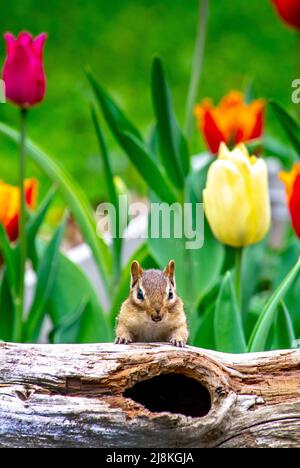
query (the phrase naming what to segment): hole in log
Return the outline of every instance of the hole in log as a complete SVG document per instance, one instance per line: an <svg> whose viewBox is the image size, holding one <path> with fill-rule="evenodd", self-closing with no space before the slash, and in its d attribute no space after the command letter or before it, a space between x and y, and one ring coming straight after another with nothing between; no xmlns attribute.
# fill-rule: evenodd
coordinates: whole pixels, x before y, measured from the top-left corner
<svg viewBox="0 0 300 468"><path fill-rule="evenodd" d="M129 398L142 405L152 412L169 412L194 417L202 417L208 414L211 408L211 400L209 392L201 383L191 378L180 374L171 373L164 374L139 382L124 392L123 396Z"/></svg>

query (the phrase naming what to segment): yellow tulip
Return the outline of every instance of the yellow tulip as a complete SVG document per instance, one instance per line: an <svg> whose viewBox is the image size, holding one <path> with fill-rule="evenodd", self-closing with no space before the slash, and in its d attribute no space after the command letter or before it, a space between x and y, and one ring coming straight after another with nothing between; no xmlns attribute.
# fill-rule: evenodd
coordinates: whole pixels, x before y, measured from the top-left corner
<svg viewBox="0 0 300 468"><path fill-rule="evenodd" d="M271 219L271 212L268 183L268 173L267 166L264 160L250 155L243 144L238 145L233 151L229 151L226 145L222 143L219 150L218 159L212 163L208 173L206 187L203 193L205 213L211 228L216 238L223 243L238 248L257 243L265 237L270 227Z"/></svg>

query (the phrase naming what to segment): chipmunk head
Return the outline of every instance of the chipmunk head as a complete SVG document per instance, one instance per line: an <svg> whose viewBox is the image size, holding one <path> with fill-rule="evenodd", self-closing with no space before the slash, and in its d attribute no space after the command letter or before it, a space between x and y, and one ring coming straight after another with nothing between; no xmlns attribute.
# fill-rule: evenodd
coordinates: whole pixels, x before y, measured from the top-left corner
<svg viewBox="0 0 300 468"><path fill-rule="evenodd" d="M134 261L131 266L131 289L130 298L131 302L141 313L145 313L148 319L157 324L167 318L168 314L174 311L179 300L176 294L175 273L174 275L175 265L174 260L171 260L167 266L163 271L151 269L149 270L143 270L138 262Z"/></svg>

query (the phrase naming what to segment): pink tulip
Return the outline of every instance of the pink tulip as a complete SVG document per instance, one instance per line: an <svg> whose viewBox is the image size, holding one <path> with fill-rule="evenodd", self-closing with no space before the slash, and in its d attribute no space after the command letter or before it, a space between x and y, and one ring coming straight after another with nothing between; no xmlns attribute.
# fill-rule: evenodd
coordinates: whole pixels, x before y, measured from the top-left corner
<svg viewBox="0 0 300 468"><path fill-rule="evenodd" d="M21 32L16 39L11 33L5 33L4 38L6 42L7 54L2 73L5 86L6 98L22 108L28 108L42 101L45 95L46 81L43 65L43 49L44 43L47 37L46 33L42 33L35 38L28 32Z"/></svg>

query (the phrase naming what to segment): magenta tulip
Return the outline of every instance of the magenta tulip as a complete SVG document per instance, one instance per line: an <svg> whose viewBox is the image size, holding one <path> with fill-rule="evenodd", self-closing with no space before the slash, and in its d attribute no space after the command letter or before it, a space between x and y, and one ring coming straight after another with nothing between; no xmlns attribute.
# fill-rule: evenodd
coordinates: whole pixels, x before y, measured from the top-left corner
<svg viewBox="0 0 300 468"><path fill-rule="evenodd" d="M47 37L46 33L42 33L35 38L28 32L21 32L16 39L11 33L5 33L4 38L6 42L7 54L3 69L3 78L5 85L6 98L21 108L28 108L42 101L45 95L46 81L43 65L43 51L44 43Z"/></svg>

